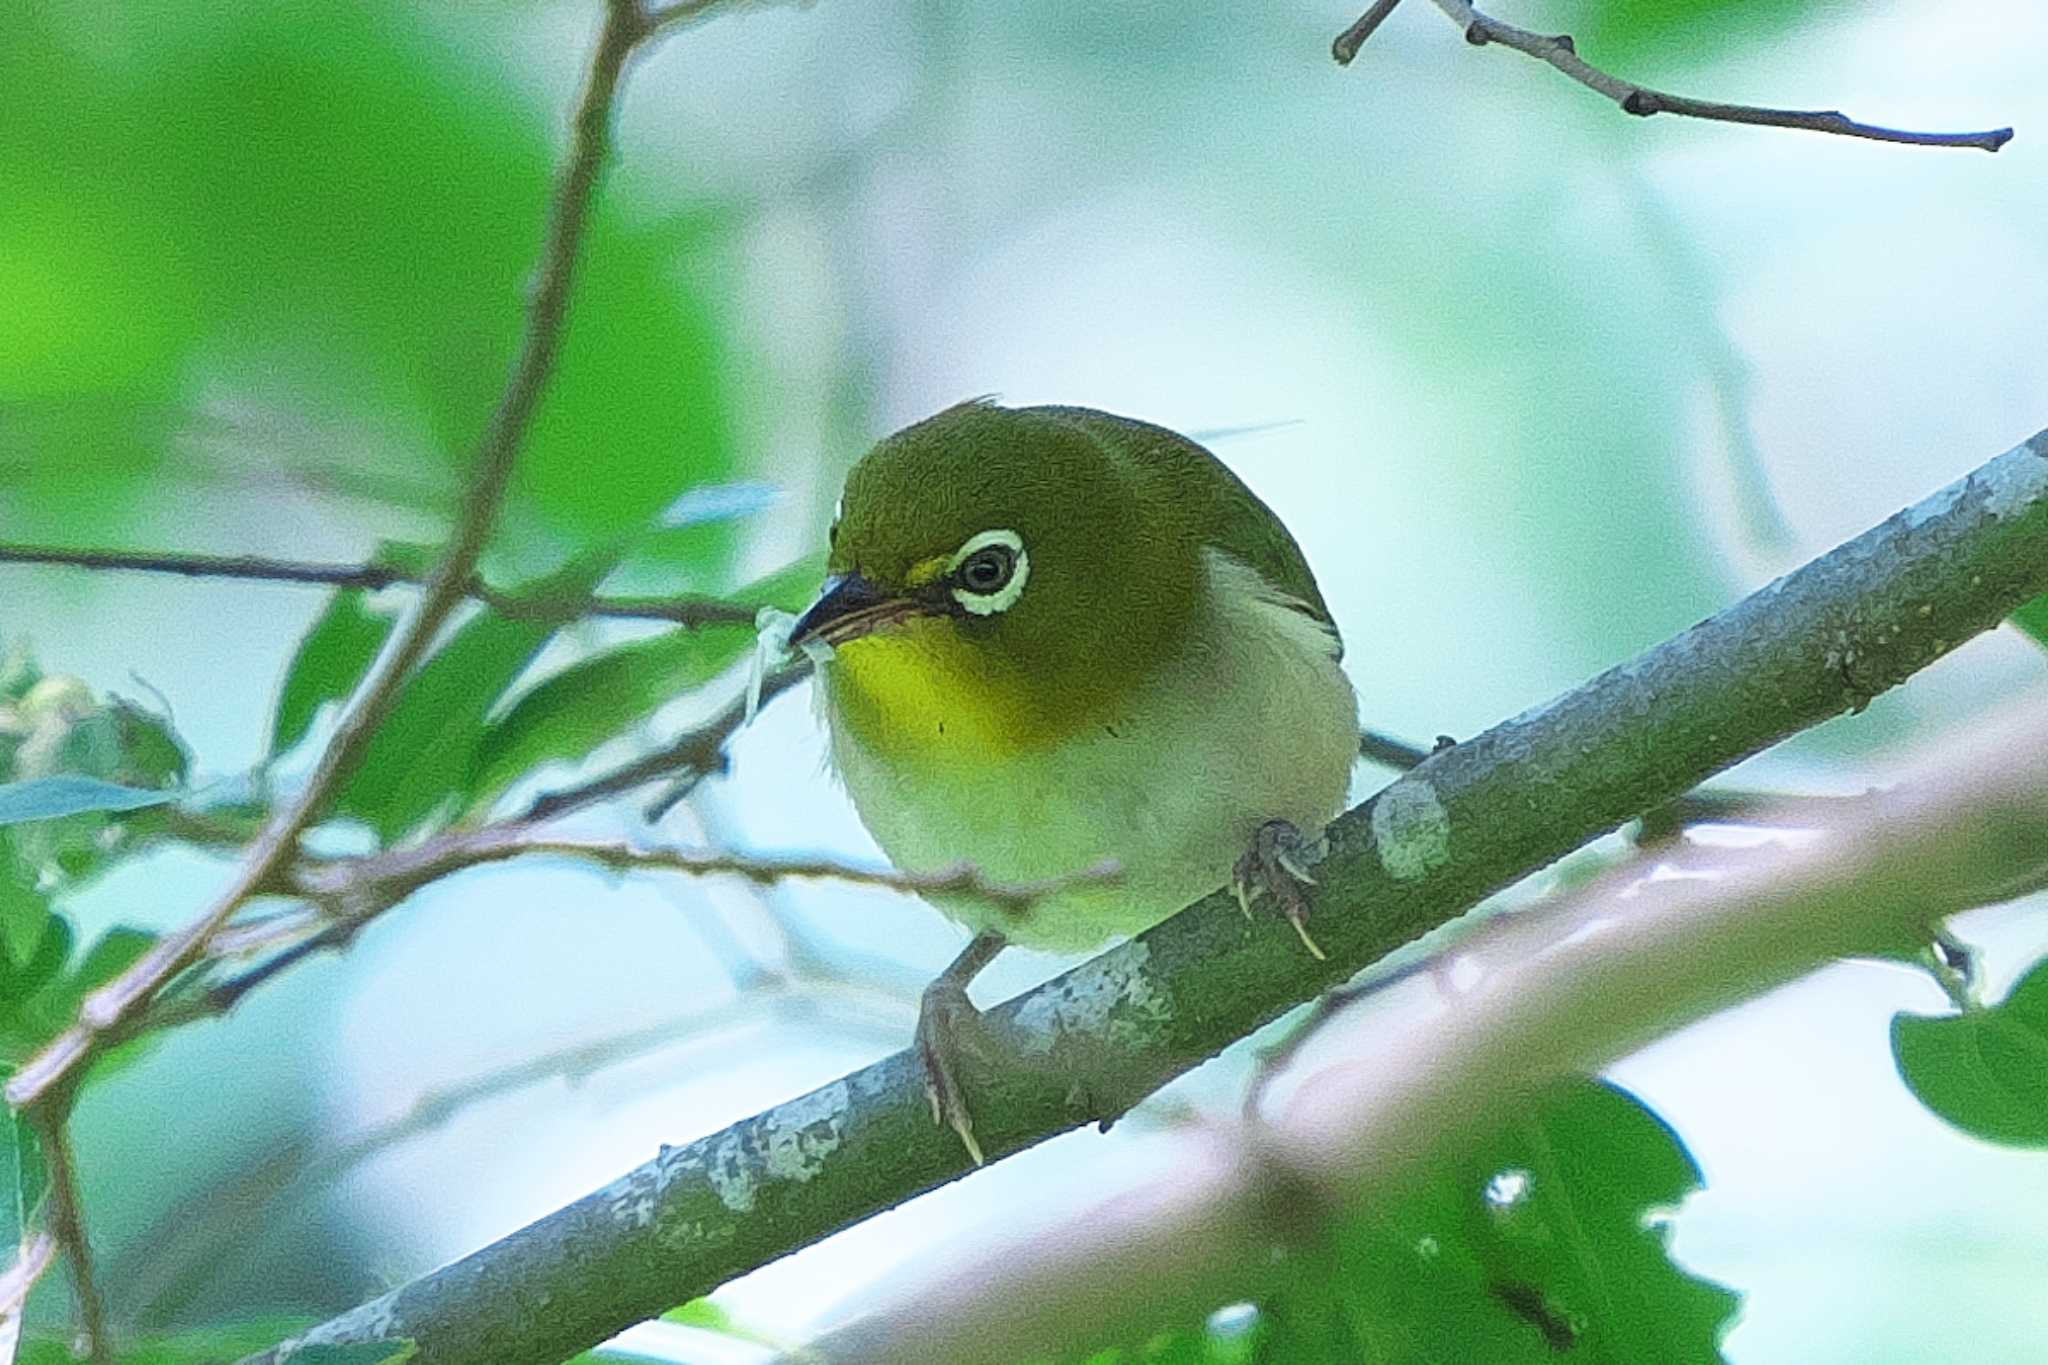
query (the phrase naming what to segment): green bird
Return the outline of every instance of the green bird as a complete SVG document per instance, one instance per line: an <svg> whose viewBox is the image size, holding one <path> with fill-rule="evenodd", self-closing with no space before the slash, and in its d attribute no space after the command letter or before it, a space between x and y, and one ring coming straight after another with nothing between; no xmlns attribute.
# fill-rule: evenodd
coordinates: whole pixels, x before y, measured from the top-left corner
<svg viewBox="0 0 2048 1365"><path fill-rule="evenodd" d="M1142 930L1229 881L1247 909L1265 892L1319 957L1304 921L1317 837L1343 804L1359 743L1354 691L1340 666L1342 643L1302 552L1279 518L1203 446L1156 425L1077 407L1006 408L981 399L953 407L879 442L847 476L821 594L790 630L792 645L829 644L816 687L834 766L877 844L904 871L932 872L966 863L994 882L1056 884L1020 913L968 892L926 898L977 936L924 994L917 1033L934 1112L982 1160L953 1058L978 1017L965 988L1006 944L1073 952ZM1074 875L1109 861L1121 873L1113 882Z"/></svg>

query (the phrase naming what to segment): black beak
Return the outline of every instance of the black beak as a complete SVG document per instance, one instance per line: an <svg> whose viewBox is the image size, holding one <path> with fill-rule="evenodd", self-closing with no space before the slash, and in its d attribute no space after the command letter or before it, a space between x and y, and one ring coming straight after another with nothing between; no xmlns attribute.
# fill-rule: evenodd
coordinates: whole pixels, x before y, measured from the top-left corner
<svg viewBox="0 0 2048 1365"><path fill-rule="evenodd" d="M832 646L842 644L928 610L923 602L913 597L892 595L854 572L827 579L818 598L793 626L789 643L798 646L811 639L821 639Z"/></svg>

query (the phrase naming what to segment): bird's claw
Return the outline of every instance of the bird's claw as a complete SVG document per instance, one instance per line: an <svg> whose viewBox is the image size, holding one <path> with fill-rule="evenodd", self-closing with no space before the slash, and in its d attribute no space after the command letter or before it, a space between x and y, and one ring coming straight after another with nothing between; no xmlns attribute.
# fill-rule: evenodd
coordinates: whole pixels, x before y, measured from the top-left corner
<svg viewBox="0 0 2048 1365"><path fill-rule="evenodd" d="M986 1164L957 1075L956 1056L979 1030L981 1015L969 999L964 988L942 979L933 983L922 996L915 1038L925 1073L925 1088L934 1123L952 1128L977 1168Z"/></svg>
<svg viewBox="0 0 2048 1365"><path fill-rule="evenodd" d="M1253 901L1261 893L1269 895L1311 955L1319 961L1327 956L1306 930L1310 904L1303 888L1317 883L1309 868L1317 855L1317 841L1308 840L1294 825L1282 819L1264 822L1255 833L1251 848L1236 862L1232 886L1245 917L1251 918Z"/></svg>

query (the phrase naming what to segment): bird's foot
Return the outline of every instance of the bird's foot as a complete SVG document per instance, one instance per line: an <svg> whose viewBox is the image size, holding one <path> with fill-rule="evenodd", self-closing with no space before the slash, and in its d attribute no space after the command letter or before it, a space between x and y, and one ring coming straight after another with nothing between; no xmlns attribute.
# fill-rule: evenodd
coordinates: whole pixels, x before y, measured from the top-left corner
<svg viewBox="0 0 2048 1365"><path fill-rule="evenodd" d="M1305 888L1316 884L1309 867L1321 856L1320 841L1306 838L1296 826L1284 820L1270 820L1258 827L1250 849L1236 862L1232 885L1247 918L1251 918L1253 901L1262 893L1269 896L1309 951L1319 961L1327 957L1308 933L1309 900Z"/></svg>
<svg viewBox="0 0 2048 1365"><path fill-rule="evenodd" d="M943 976L928 985L921 998L915 1041L925 1069L925 1087L934 1122L952 1128L977 1167L986 1164L958 1078L958 1059L964 1050L978 1055L985 1051L986 1038L980 1011L971 1003L964 984Z"/></svg>

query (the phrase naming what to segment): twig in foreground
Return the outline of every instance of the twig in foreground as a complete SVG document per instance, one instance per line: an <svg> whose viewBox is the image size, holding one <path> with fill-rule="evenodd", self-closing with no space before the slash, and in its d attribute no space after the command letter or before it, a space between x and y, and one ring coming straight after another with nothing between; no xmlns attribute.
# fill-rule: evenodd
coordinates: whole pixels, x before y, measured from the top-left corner
<svg viewBox="0 0 2048 1365"><path fill-rule="evenodd" d="M46 1232L36 1232L25 1237L14 1263L0 1275L0 1345L6 1345L6 1330L18 1330L30 1291L54 1262L57 1252L55 1240Z"/></svg>
<svg viewBox="0 0 2048 1365"><path fill-rule="evenodd" d="M1465 0L1433 0L1462 29L1467 40L1476 47L1495 42L1545 62L1574 81L1614 101L1625 112L1642 117L1665 113L1713 121L1807 130L1843 136L1910 145L1975 148L1995 153L2014 137L2011 127L1960 133L1934 133L1896 129L1859 122L1838 111L1787 110L1701 100L1650 89L1598 69L1580 57L1569 35L1542 35L1486 16ZM1380 0L1333 43L1333 54L1340 63L1347 63L1393 7L1390 0Z"/></svg>
<svg viewBox="0 0 2048 1365"><path fill-rule="evenodd" d="M252 556L173 552L141 552L0 544L0 562L362 589L374 591L396 585L425 586L428 576L393 565L374 563L338 564ZM759 608L707 597L523 597L491 587L476 573L469 574L463 593L509 619L568 620L582 617L657 620L693 627L718 624L752 624Z"/></svg>
<svg viewBox="0 0 2048 1365"><path fill-rule="evenodd" d="M349 708L298 798L265 828L225 893L201 916L176 933L167 935L122 975L85 998L76 1021L17 1072L4 1089L7 1102L22 1110L65 1092L65 1084L173 979L200 959L210 939L251 896L274 881L296 854L300 836L316 821L357 764L397 700L402 684L462 601L503 499L525 431L555 364L574 275L599 172L610 145L612 109L626 60L649 30L637 0L607 0L605 18L573 120L570 150L555 187L518 357L478 446L472 477L451 542L425 588L417 609Z"/></svg>

